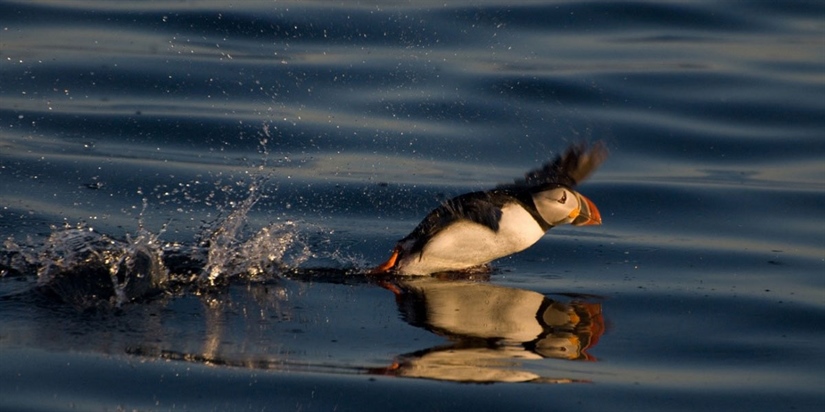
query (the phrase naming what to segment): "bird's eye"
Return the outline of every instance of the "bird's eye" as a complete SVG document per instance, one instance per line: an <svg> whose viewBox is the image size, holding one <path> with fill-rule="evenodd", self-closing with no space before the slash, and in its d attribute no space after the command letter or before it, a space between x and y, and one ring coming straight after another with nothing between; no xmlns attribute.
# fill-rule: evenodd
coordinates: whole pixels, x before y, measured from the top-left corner
<svg viewBox="0 0 825 412"><path fill-rule="evenodd" d="M565 204L567 199L567 192L565 191L563 191L563 193L562 197L557 201L561 204Z"/></svg>

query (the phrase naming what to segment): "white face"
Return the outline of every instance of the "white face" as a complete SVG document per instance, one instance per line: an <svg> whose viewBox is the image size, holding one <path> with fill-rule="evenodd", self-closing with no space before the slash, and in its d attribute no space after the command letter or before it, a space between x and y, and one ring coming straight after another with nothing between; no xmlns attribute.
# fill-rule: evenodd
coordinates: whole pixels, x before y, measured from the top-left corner
<svg viewBox="0 0 825 412"><path fill-rule="evenodd" d="M558 225L571 223L579 214L581 210L580 200L576 193L568 189L560 187L537 193L533 195L533 199L539 213L546 222L554 226Z"/></svg>

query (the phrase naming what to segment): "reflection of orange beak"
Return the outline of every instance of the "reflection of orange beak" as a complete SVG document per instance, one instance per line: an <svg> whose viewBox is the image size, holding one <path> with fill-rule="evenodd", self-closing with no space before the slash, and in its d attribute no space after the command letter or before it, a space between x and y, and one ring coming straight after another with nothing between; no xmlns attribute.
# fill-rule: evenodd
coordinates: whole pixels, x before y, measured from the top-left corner
<svg viewBox="0 0 825 412"><path fill-rule="evenodd" d="M597 303L580 303L581 307L586 311L589 318L589 321L585 329L581 332L585 333L589 332L587 341L584 347L581 348L581 352L585 359L589 361L593 361L597 359L585 351L595 346L604 333L606 328L605 321L603 317L601 304Z"/></svg>
<svg viewBox="0 0 825 412"><path fill-rule="evenodd" d="M594 203L584 196L578 193L576 193L579 199L580 209L581 209L579 215L570 223L575 226L592 225L600 225L602 222L600 214Z"/></svg>
<svg viewBox="0 0 825 412"><path fill-rule="evenodd" d="M397 246L393 251L391 256L385 262L374 268L369 271L368 274L374 275L387 273L395 266L399 253L400 248Z"/></svg>

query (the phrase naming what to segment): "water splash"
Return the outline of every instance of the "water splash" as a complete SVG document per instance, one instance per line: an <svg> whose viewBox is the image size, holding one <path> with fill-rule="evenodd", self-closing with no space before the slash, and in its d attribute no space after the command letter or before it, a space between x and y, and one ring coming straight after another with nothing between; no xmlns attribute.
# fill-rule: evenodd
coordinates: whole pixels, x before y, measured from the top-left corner
<svg viewBox="0 0 825 412"><path fill-rule="evenodd" d="M307 269L333 270L342 275L365 266L360 258L348 255L331 238L332 232L316 225L280 219L257 230L250 227L249 216L256 203L266 195L260 190L268 180L260 176L246 186L249 194L241 201L229 201L226 206L217 207L221 216L205 226L192 243L164 243L159 239L166 230L166 224L156 235L144 227L143 219L148 203L145 199L143 208L138 218L137 230L121 240L99 232L84 224L55 228L40 247L20 246L11 238L6 240L0 258L0 269L3 275L36 275L38 288L80 309L115 307L182 288L218 290L237 278L254 281L269 281Z"/></svg>
<svg viewBox="0 0 825 412"><path fill-rule="evenodd" d="M182 201L210 206L209 217L216 211L218 216L202 226L191 242L162 243L160 239L170 222L166 223L157 233L153 233L144 226L144 218L150 202L144 197L142 208L137 218L137 230L120 240L99 232L84 224L55 228L41 246L20 246L11 238L7 238L0 253L0 276L29 276L36 274L38 287L81 309L104 306L120 307L124 304L173 290L192 287L196 290L221 288L236 278L257 281L269 281L300 270L306 266L328 270L338 270L340 275L358 267L362 259L348 255L328 237L333 233L316 225L295 222L278 216L275 222L256 229L250 224L250 214L257 203L268 196L263 191L272 176L265 171L269 155L266 142L271 138L268 125L264 124L260 140L261 163L244 172L244 179L233 179L229 185L221 175L213 182L215 189L200 194L202 181L183 183L173 189L161 184L148 195L162 204L176 202L179 213L186 213Z"/></svg>
<svg viewBox="0 0 825 412"><path fill-rule="evenodd" d="M90 228L80 225L55 230L45 242L38 257L39 267L37 271L38 283L41 288L57 295L61 300L83 309L105 305L119 307L126 303L160 292L168 278L168 272L162 261L162 251L156 235L140 227L135 236L127 236L125 241L113 239Z"/></svg>
<svg viewBox="0 0 825 412"><path fill-rule="evenodd" d="M296 224L291 221L275 223L261 229L249 237L244 236L248 225L247 218L251 209L262 197L258 184L254 184L250 186L250 195L233 210L219 224L217 228L208 235L206 244L208 245L207 261L200 275L200 281L214 287L221 279L227 280L233 277L244 275L254 279L258 279L270 277L279 272L299 266L313 255L309 245L301 235Z"/></svg>

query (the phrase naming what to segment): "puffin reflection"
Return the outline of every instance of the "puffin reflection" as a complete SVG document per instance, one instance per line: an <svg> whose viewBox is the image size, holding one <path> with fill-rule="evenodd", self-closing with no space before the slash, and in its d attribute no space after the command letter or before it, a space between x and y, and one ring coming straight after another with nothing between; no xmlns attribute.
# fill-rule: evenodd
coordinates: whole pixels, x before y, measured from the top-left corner
<svg viewBox="0 0 825 412"><path fill-rule="evenodd" d="M470 281L444 281L432 278L386 283L385 287L394 293L402 318L411 325L422 328L449 339L449 344L398 356L390 367L371 371L378 374L466 382L542 382L565 383L575 380L545 377L521 367L522 360L552 358L572 360L595 360L586 351L595 345L604 331L604 324L600 303L588 303L576 297L570 302L554 301L537 292Z"/></svg>
<svg viewBox="0 0 825 412"><path fill-rule="evenodd" d="M347 275L335 270L313 270L266 282L232 282L222 288L165 296L131 305L116 314L67 311L64 317L38 316L50 321L36 324L38 331L8 334L24 343L33 336L35 343L51 342L59 348L129 354L140 357L198 363L207 366L341 374L364 374L473 383L512 382L564 383L582 381L567 370L563 376L552 376L547 359L586 361L595 359L588 353L605 331L599 298L566 295L551 299L537 292L470 280L428 277L410 278ZM376 289L376 284L392 291L402 321L440 337L432 347L423 348L406 338L420 333L401 336L405 349L385 351L399 343L398 336L387 337L387 327L398 328L398 318L364 305L364 298L376 305L393 304L388 293ZM379 348L381 354L353 360L349 351L359 354ZM31 300L52 313L53 307L34 293ZM76 336L64 333L80 329L90 331ZM346 294L356 290L358 299Z"/></svg>

